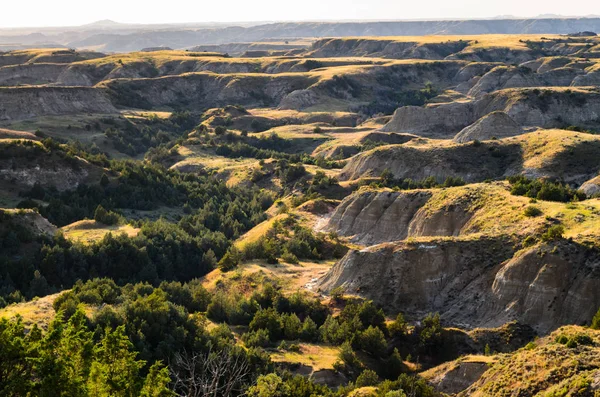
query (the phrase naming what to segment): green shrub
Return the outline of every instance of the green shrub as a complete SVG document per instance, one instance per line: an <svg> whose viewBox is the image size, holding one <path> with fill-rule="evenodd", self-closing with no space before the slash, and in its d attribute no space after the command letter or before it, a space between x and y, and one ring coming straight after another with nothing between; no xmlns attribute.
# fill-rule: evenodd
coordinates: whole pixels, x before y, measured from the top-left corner
<svg viewBox="0 0 600 397"><path fill-rule="evenodd" d="M408 332L408 324L404 317L402 313L398 313L396 318L388 327L390 334L394 337L398 337L405 336Z"/></svg>
<svg viewBox="0 0 600 397"><path fill-rule="evenodd" d="M527 207L526 207L523 213L526 217L536 217L542 215L543 212L537 207L535 206L529 206Z"/></svg>
<svg viewBox="0 0 600 397"><path fill-rule="evenodd" d="M361 387L376 386L379 382L379 378L377 374L372 370L369 369L365 369L358 377L355 382L355 386L360 388Z"/></svg>
<svg viewBox="0 0 600 397"><path fill-rule="evenodd" d="M253 320L249 323L249 329L252 331L256 331L262 329L267 330L269 335L270 340L274 340L273 341L281 339L283 335L283 323L281 317L274 308L260 309L254 316Z"/></svg>
<svg viewBox="0 0 600 397"><path fill-rule="evenodd" d="M105 210L101 205L98 205L94 213L94 220L100 223L107 225L114 225L119 224L120 216L114 212Z"/></svg>
<svg viewBox="0 0 600 397"><path fill-rule="evenodd" d="M526 248L532 246L536 244L537 240L535 237L531 236L527 236L523 241L522 244L523 248Z"/></svg>
<svg viewBox="0 0 600 397"><path fill-rule="evenodd" d="M382 357L385 353L387 346L387 344L384 333L377 327L369 326L366 330L359 334L358 339L360 347L362 350L376 357Z"/></svg>
<svg viewBox="0 0 600 397"><path fill-rule="evenodd" d="M242 336L242 340L247 347L260 347L264 348L269 347L271 342L269 336L268 330L264 329L257 330L245 333Z"/></svg>
<svg viewBox="0 0 600 397"><path fill-rule="evenodd" d="M578 190L573 189L567 185L547 181L540 179L530 179L521 175L510 177L507 179L511 185L511 192L513 195L524 196L539 200L562 202L579 201L586 199L586 194Z"/></svg>
<svg viewBox="0 0 600 397"><path fill-rule="evenodd" d="M318 340L319 334L318 328L315 322L308 316L304 321L302 326L301 333L301 340L308 342L315 342Z"/></svg>
<svg viewBox="0 0 600 397"><path fill-rule="evenodd" d="M541 235L542 240L546 242L558 240L562 238L565 230L563 226L561 225L553 225L544 233Z"/></svg>

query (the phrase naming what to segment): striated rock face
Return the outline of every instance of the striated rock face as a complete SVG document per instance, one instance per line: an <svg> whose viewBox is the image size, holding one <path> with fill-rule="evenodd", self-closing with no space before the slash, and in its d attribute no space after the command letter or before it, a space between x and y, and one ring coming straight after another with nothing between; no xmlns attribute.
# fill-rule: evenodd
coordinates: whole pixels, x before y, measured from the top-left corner
<svg viewBox="0 0 600 397"><path fill-rule="evenodd" d="M580 245L566 241L533 247L514 256L510 243L501 239L480 238L476 239L431 240L411 243L400 242L377 245L358 251L349 251L320 282L320 286L325 292L342 285L349 293L356 293L388 308L416 316L429 312L439 312L445 320L452 324L469 327L493 327L515 320L532 325L537 331L545 333L564 324L581 324L589 322L600 305L600 254Z"/></svg>
<svg viewBox="0 0 600 397"><path fill-rule="evenodd" d="M447 204L433 210L428 204L432 198L434 192L430 190L417 190L401 192L383 191L366 191L349 196L336 208L324 229L328 231L333 231L342 236L350 237L353 242L365 245L369 245L402 240L411 237L434 236L460 236L474 213L473 204L481 197L476 188L471 193L465 191L464 196L449 200Z"/></svg>
<svg viewBox="0 0 600 397"><path fill-rule="evenodd" d="M431 193L426 191L414 191L405 193L393 192L366 192L349 196L336 208L326 227L326 231L334 231L343 236L352 237L352 241L367 245L388 241L404 240L408 235L411 222L419 210L431 198Z"/></svg>
<svg viewBox="0 0 600 397"><path fill-rule="evenodd" d="M400 108L395 112L390 122L383 127L381 131L390 132L406 132L428 137L437 138L449 137L459 131L471 124L476 120L476 115L474 107L471 102L453 102L455 103L437 104L430 105L423 107L409 106Z"/></svg>
<svg viewBox="0 0 600 397"><path fill-rule="evenodd" d="M30 64L11 66L0 67L0 86L33 85L48 84L55 83L62 72L69 66L65 64L44 64Z"/></svg>
<svg viewBox="0 0 600 397"><path fill-rule="evenodd" d="M452 395L460 392L468 388L480 378L489 368L489 363L476 361L467 361L463 362L458 359L450 368L437 376L429 380L429 383L433 385L437 391Z"/></svg>
<svg viewBox="0 0 600 397"><path fill-rule="evenodd" d="M494 91L510 88L556 86L570 86L576 77L585 74L581 69L569 67L550 68L549 64L545 64L539 68L537 73L532 72L529 68L525 67L503 66L499 66L484 74L477 82L469 92L469 96L478 97Z"/></svg>
<svg viewBox="0 0 600 397"><path fill-rule="evenodd" d="M512 256L512 249L506 241L490 239L458 240L450 241L438 240L410 243L402 242L388 243L369 247L360 251L350 250L319 283L320 288L327 291L342 285L348 293L356 293L386 307L389 310L398 311L417 316L429 312L439 312L448 321L451 316L453 323L468 324L474 326L487 325L485 319L475 315L482 303L474 296L466 296L464 292L484 274L491 271L497 265ZM449 316L449 312L454 309L458 312Z"/></svg>
<svg viewBox="0 0 600 397"><path fill-rule="evenodd" d="M491 290L491 296L496 304L504 308L503 317L516 318L528 324L534 324L538 329L549 330L563 324L585 324L590 321L600 304L600 257L598 253L576 244L567 242L553 246L538 246L524 251L503 265L495 275Z"/></svg>
<svg viewBox="0 0 600 397"><path fill-rule="evenodd" d="M590 126L597 127L600 119L600 90L594 86L576 89L554 88L538 88L505 89L488 94L479 99L469 102L460 102L428 105L424 107L403 107L398 109L388 124L384 126L383 131L392 132L408 132L423 136L440 138L452 136L464 128L490 113L497 111L502 111L510 116L519 126L551 128L563 125Z"/></svg>
<svg viewBox="0 0 600 397"><path fill-rule="evenodd" d="M98 87L106 89L116 103L136 107L182 106L198 108L212 108L234 103L246 106L277 106L283 97L294 91L308 87L314 80L308 75L246 75L242 77L234 75L218 75L210 73L193 73L152 79L122 80L114 80L101 83Z"/></svg>
<svg viewBox="0 0 600 397"><path fill-rule="evenodd" d="M12 87L10 88L0 88L0 120L15 120L46 116L66 115L80 113L91 113L106 114L117 113L116 109L104 94L100 91L92 88L76 87Z"/></svg>
<svg viewBox="0 0 600 397"><path fill-rule="evenodd" d="M509 116L503 112L492 112L461 131L454 137L454 141L458 143L464 143L476 140L482 141L491 139L494 137L499 139L519 135L523 133L523 129Z"/></svg>
<svg viewBox="0 0 600 397"><path fill-rule="evenodd" d="M29 189L38 184L45 188L54 187L60 191L74 189L80 184L91 180L98 181L102 173L102 169L87 162L77 157L62 157L48 152L36 143L28 146L10 142L1 142L0 147L0 181L11 186L10 191L21 191Z"/></svg>

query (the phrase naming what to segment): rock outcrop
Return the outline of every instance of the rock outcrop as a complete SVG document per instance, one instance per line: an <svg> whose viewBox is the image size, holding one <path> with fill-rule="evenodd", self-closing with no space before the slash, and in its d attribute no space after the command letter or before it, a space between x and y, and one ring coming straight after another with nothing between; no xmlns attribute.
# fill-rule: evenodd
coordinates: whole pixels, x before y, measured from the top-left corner
<svg viewBox="0 0 600 397"><path fill-rule="evenodd" d="M458 143L465 143L476 140L483 141L495 138L500 139L519 135L523 133L523 129L513 120L506 113L498 111L499 112L493 112L485 116L473 124L467 127L461 131L454 137L454 141Z"/></svg>
<svg viewBox="0 0 600 397"><path fill-rule="evenodd" d="M428 381L436 390L447 394L454 395L468 388L474 383L479 380L482 375L486 372L494 361L490 359L484 360L477 357L472 358L467 356L467 357L456 360L450 363L444 364L438 368L426 371L424 375Z"/></svg>
<svg viewBox="0 0 600 397"><path fill-rule="evenodd" d="M432 193L428 191L414 191L405 193L393 192L365 192L349 196L337 207L326 226L325 230L334 231L340 235L350 237L355 242L367 245L390 241L403 240L408 237L411 223L419 211L431 197Z"/></svg>
<svg viewBox="0 0 600 397"><path fill-rule="evenodd" d="M104 170L76 157L70 157L48 152L39 142L27 141L8 141L0 143L0 180L7 186L11 186L6 190L16 192L28 190L37 185L47 188L54 187L60 191L74 189L80 184L91 181L98 181Z"/></svg>
<svg viewBox="0 0 600 397"><path fill-rule="evenodd" d="M365 177L378 177L386 170L390 170L396 179L411 179L419 181L433 176L440 184L448 177L459 177L468 182L477 182L489 179L494 179L504 176L507 171L515 169L511 174L521 172L518 165L522 158L520 145L516 142L499 143L498 141L490 141L483 145L459 145L440 147L398 145L382 147L358 154L350 159L339 175L340 180L353 180Z"/></svg>
<svg viewBox="0 0 600 397"><path fill-rule="evenodd" d="M598 176L586 182L579 188L589 197L592 197L600 195L600 176Z"/></svg>
<svg viewBox="0 0 600 397"><path fill-rule="evenodd" d="M443 183L447 177L461 178L466 182L479 182L489 179L497 179L519 174L532 178L544 178L559 179L578 187L600 173L600 158L597 153L600 148L600 139L597 135L561 130L538 130L533 132L514 137L469 144L435 145L424 140L415 144L411 141L403 145L395 145L385 146L357 154L349 160L338 176L342 180L353 180L365 177L379 177L385 170L389 170L396 179L422 180L432 176L439 183Z"/></svg>
<svg viewBox="0 0 600 397"><path fill-rule="evenodd" d="M114 114L118 112L102 91L93 88L77 87L12 87L10 88L0 88L0 121L7 120L18 120L46 116L67 115L81 113Z"/></svg>
<svg viewBox="0 0 600 397"><path fill-rule="evenodd" d="M418 317L428 312L439 312L448 323L465 327L494 327L515 320L531 325L539 332L545 333L565 324L584 324L589 322L600 305L600 254L583 246L565 241L539 245L515 254L510 243L502 238L481 238L473 239L435 239L381 244L361 250L350 250L319 283L320 288L326 292L341 285L349 293L356 293L388 308Z"/></svg>
<svg viewBox="0 0 600 397"><path fill-rule="evenodd" d="M534 87L566 87L571 85L577 77L585 74L583 70L572 67L564 67L551 69L550 67L546 68L542 65L537 72L532 72L528 67L499 66L484 74L470 90L468 94L474 97L479 97L487 93L503 89L511 88Z"/></svg>
<svg viewBox="0 0 600 397"><path fill-rule="evenodd" d="M35 236L40 236L53 237L57 230L57 227L52 224L45 218L35 211L27 209L14 210L6 209L0 209L0 231L4 228L4 224L13 224L23 228Z"/></svg>
<svg viewBox="0 0 600 397"><path fill-rule="evenodd" d="M441 138L447 138L454 135L464 128L490 113L497 111L502 111L509 115L518 125L525 127L534 127L552 128L566 125L598 127L600 118L600 90L594 87L576 88L553 88L537 88L505 89L488 94L477 100L466 102L457 102L445 104L432 104L422 107L403 107L398 109L388 124L384 126L383 131L392 132L407 132L423 136Z"/></svg>

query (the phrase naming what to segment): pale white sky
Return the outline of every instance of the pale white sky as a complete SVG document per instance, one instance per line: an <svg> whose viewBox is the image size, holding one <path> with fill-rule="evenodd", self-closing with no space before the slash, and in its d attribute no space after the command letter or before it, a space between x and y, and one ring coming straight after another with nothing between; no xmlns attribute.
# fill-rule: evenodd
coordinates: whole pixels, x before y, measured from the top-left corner
<svg viewBox="0 0 600 397"><path fill-rule="evenodd" d="M205 0L105 0L98 1L80 0L0 0L0 27L61 26L80 25L104 19L127 23L154 23L251 21L282 20L318 20L383 19L390 20L428 18L481 18L508 15L527 17L543 14L580 15L600 14L600 0L567 1L563 0L381 0Z"/></svg>

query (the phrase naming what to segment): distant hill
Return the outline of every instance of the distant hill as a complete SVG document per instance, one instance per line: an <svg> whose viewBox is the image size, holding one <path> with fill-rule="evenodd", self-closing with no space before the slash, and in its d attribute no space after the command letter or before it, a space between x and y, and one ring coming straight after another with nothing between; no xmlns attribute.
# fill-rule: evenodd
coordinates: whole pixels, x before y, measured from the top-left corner
<svg viewBox="0 0 600 397"><path fill-rule="evenodd" d="M554 18L545 15L534 19L510 19L425 21L349 22L290 22L270 23L257 25L247 24L212 25L204 24L168 25L140 25L122 24L108 20L104 20L80 27L0 31L0 43L18 43L32 45L32 39L26 35L33 33L42 33L46 42L51 42L74 48L91 48L102 51L115 52L137 51L147 47L168 47L178 49L202 45L247 42L304 37L312 38L352 36L409 36L432 35L511 34L565 34L585 31L600 32L600 18ZM40 42L39 38L34 41Z"/></svg>

